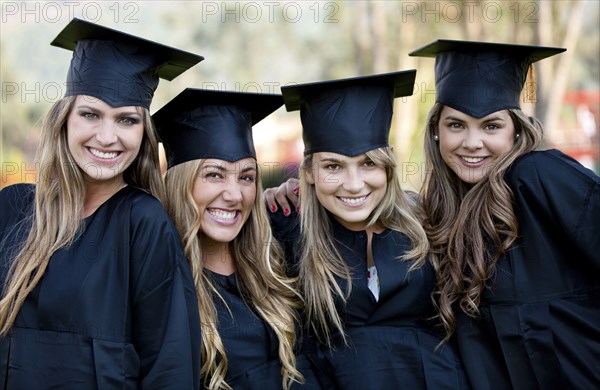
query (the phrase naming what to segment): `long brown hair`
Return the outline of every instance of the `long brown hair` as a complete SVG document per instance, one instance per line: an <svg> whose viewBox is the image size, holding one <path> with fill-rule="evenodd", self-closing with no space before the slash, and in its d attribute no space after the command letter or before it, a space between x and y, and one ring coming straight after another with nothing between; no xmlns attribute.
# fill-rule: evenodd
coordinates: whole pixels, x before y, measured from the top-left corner
<svg viewBox="0 0 600 390"><path fill-rule="evenodd" d="M24 223L31 223L31 228L21 248L4 248L0 242L1 249L15 251L14 259L8 271L0 305L0 336L5 336L12 326L25 299L38 283L44 274L51 256L60 248L67 247L76 239L81 230L85 189L84 176L69 150L67 138L67 119L74 105L77 96L69 96L61 99L52 106L44 120L38 150L39 171L36 178L36 186L33 212ZM124 173L124 179L127 184L138 187L152 194L160 199L164 199L164 187L159 173L158 142L148 109L143 109L144 127L145 132L138 155Z"/></svg>
<svg viewBox="0 0 600 390"><path fill-rule="evenodd" d="M257 190L256 197L250 216L231 245L233 256L237 270L236 276L249 306L256 310L276 334L279 342L279 357L282 364L282 384L285 389L289 388L294 381L303 381L303 377L296 368L294 349L296 338L295 327L298 322L297 311L300 307L300 298L295 288L295 280L286 277L284 271L284 261L282 251L272 236L268 217L262 198L261 176L259 171L256 182ZM213 299L223 299L204 271L202 256L200 221L200 214L192 195L193 187L204 160L193 160L172 167L166 172L167 210L173 219L182 239L185 253L191 268L196 288L200 315L202 322L202 357L201 376L204 380L203 386L210 389L231 389L225 380L228 363L227 355L221 338L218 331L218 317Z"/></svg>
<svg viewBox="0 0 600 390"><path fill-rule="evenodd" d="M440 319L446 333L446 341L454 333L456 321L454 311L456 305L467 314L474 317L478 316L481 296L494 274L497 261L501 254L508 250L517 238L518 224L512 205L513 194L503 178L516 158L539 147L543 131L540 123L517 109L508 110L518 136L512 149L498 159L494 166L483 179L471 187L461 181L455 173L445 164L434 136L437 130L443 105L437 103L431 110L427 120L424 143L426 163L426 176L420 194L419 203L423 213L423 224L430 242L432 263L436 269L438 278L434 296Z"/></svg>
<svg viewBox="0 0 600 390"><path fill-rule="evenodd" d="M310 155L304 159L300 170L301 204L300 214L302 237L302 249L299 270L302 289L305 298L307 320L321 342L331 347L331 339L333 331L337 331L346 343L344 324L336 309L335 303L336 297L344 303L351 292L351 271L337 250L332 235L332 228L326 210L318 200L314 185L307 182L306 176L312 174L314 156ZM413 203L401 189L396 160L389 146L369 151L365 154L377 165L385 168L387 176L388 186L383 199L370 216L369 227L379 222L387 228L405 233L411 239L412 249L398 258L401 260L412 260L411 270L422 266L425 262L428 249L427 237L414 210ZM336 276L347 280L348 291L342 291L336 280Z"/></svg>

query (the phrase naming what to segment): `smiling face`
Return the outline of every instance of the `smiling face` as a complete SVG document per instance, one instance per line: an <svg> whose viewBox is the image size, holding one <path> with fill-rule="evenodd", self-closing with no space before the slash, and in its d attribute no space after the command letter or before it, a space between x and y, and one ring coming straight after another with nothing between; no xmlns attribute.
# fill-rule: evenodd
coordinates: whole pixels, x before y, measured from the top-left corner
<svg viewBox="0 0 600 390"><path fill-rule="evenodd" d="M128 168L138 155L144 134L143 116L140 109L133 106L113 107L98 99L88 96L78 96L67 119L67 137L69 149L75 161L84 174L86 182L95 183L123 183L123 172Z"/></svg>
<svg viewBox="0 0 600 390"><path fill-rule="evenodd" d="M482 180L493 166L494 162L501 156L510 151L514 144L515 136L515 128L510 114L505 110L496 112L478 119L446 106L442 109L438 126L439 146L440 154L445 162L464 183L475 184Z"/></svg>
<svg viewBox="0 0 600 390"><path fill-rule="evenodd" d="M333 214L337 221L347 228L353 230L364 230L369 222L369 216L382 200L387 190L387 177L385 168L377 165L364 154L353 157L327 152L319 152L313 154L312 174L307 174L307 182L314 185L317 198L323 207Z"/></svg>
<svg viewBox="0 0 600 390"><path fill-rule="evenodd" d="M204 161L194 182L192 194L198 208L200 221L200 229L204 234L203 243L229 243L237 236L250 215L256 196L257 167L254 158L247 158L233 162L216 159L208 159Z"/></svg>

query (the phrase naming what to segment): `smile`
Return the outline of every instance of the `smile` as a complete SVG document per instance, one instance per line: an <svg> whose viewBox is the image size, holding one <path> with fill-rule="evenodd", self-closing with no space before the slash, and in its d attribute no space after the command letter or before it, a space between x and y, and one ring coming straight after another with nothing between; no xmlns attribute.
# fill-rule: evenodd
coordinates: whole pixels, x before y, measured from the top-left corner
<svg viewBox="0 0 600 390"><path fill-rule="evenodd" d="M212 219L220 223L231 224L235 222L239 213L238 211L230 211L219 209L207 209L206 211Z"/></svg>
<svg viewBox="0 0 600 390"><path fill-rule="evenodd" d="M486 159L486 157L477 157L459 156L460 160L462 161L463 165L470 167L478 167L482 165Z"/></svg>
<svg viewBox="0 0 600 390"><path fill-rule="evenodd" d="M103 152L99 150L92 148L88 148L89 152L96 157L100 158L101 159L110 160L115 159L118 155L119 157L120 152Z"/></svg>
<svg viewBox="0 0 600 390"><path fill-rule="evenodd" d="M346 197L337 197L341 202L350 206L356 206L361 204L365 202L369 195L364 195L366 196L352 198Z"/></svg>

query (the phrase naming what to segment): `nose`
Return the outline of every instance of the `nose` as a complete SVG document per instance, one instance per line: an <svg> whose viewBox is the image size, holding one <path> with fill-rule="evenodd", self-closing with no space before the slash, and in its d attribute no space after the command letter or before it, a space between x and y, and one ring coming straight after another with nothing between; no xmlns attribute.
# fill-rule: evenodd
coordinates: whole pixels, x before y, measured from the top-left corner
<svg viewBox="0 0 600 390"><path fill-rule="evenodd" d="M360 193L364 186L364 179L358 169L352 168L347 170L346 174L344 175L343 180L342 187L347 191L351 193Z"/></svg>
<svg viewBox="0 0 600 390"><path fill-rule="evenodd" d="M462 144L463 148L470 150L475 150L479 149L483 147L483 143L481 135L479 130L475 129L468 129L465 133L465 137Z"/></svg>
<svg viewBox="0 0 600 390"><path fill-rule="evenodd" d="M116 143L118 138L116 133L115 124L109 123L104 120L98 128L96 134L96 139L101 145L106 146Z"/></svg>
<svg viewBox="0 0 600 390"><path fill-rule="evenodd" d="M241 202L243 199L243 197L240 185L234 180L228 180L225 188L223 192L223 199L227 202L233 204Z"/></svg>

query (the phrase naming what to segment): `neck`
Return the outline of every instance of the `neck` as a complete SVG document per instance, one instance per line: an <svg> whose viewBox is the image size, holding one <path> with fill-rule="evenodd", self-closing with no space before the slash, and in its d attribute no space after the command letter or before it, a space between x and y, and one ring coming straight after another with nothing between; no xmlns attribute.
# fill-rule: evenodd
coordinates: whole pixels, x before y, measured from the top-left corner
<svg viewBox="0 0 600 390"><path fill-rule="evenodd" d="M203 266L213 272L224 275L230 275L236 272L236 268L232 249L229 242L218 242L204 238L201 238L202 259Z"/></svg>
<svg viewBox="0 0 600 390"><path fill-rule="evenodd" d="M122 178L115 180L108 183L104 182L100 183L92 182L86 182L86 190L84 202L84 218L93 214L96 210L99 207L123 187L125 183Z"/></svg>

